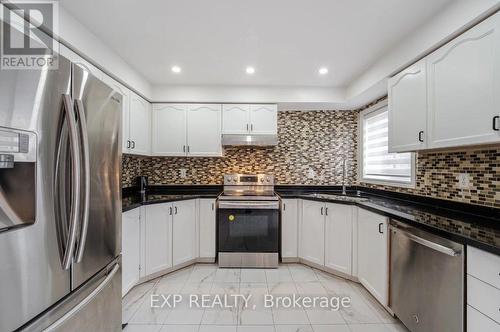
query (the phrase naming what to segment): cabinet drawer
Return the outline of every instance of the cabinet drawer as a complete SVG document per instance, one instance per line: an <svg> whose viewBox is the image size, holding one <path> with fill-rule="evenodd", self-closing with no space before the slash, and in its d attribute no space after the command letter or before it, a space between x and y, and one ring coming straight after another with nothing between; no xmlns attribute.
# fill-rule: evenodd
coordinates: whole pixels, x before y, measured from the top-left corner
<svg viewBox="0 0 500 332"><path fill-rule="evenodd" d="M469 275L467 278L467 303L488 317L494 320L500 324L500 290L497 289Z"/></svg>
<svg viewBox="0 0 500 332"><path fill-rule="evenodd" d="M500 289L500 256L495 255L470 246L468 246L467 273L499 289Z"/></svg>

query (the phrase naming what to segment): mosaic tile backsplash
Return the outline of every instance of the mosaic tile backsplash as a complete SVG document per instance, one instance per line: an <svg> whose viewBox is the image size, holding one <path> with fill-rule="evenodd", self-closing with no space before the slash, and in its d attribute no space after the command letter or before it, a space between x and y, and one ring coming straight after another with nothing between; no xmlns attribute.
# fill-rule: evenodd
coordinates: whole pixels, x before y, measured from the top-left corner
<svg viewBox="0 0 500 332"><path fill-rule="evenodd" d="M138 174L147 175L151 184L222 184L222 174L234 172L244 173L265 172L275 174L278 184L319 185L338 185L342 183L342 161L345 157L348 162L346 182L349 185L357 184L357 161L358 119L359 111L279 111L278 116L278 128L279 144L275 147L257 148L234 147L225 149L224 157L214 158L146 157L124 155L122 176L123 186L130 186ZM361 183L363 186L407 193L500 208L500 147L444 152L417 153L416 188L402 188ZM458 177L459 173L468 173L471 179L472 189L463 190L458 188ZM179 168L187 168L187 178L180 178ZM313 180L307 177L310 168L317 175Z"/></svg>
<svg viewBox="0 0 500 332"><path fill-rule="evenodd" d="M278 136L279 142L278 146L261 148L235 147L225 148L223 157L141 157L124 155L122 177L124 186L130 185L138 174L147 175L151 184L222 184L224 173L267 173L274 174L278 184L333 185L342 183L342 162L345 157L347 161L346 184L354 184L356 180L357 168L357 133L358 111L279 111L278 116ZM180 172L181 167L187 169L187 178L180 178ZM307 176L311 171L315 174L313 179Z"/></svg>

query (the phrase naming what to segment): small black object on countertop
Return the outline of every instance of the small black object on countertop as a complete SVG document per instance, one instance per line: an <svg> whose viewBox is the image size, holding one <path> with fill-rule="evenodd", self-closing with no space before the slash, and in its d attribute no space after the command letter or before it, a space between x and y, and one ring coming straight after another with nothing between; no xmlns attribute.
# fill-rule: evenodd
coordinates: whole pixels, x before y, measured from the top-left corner
<svg viewBox="0 0 500 332"><path fill-rule="evenodd" d="M283 198L298 198L310 200L355 205L359 207L411 225L432 233L463 244L467 244L500 255L500 209L427 197L355 186L347 187L347 196L354 199L341 198L342 186L314 186L276 185L275 190ZM137 187L123 188L123 212L133 209L142 205L199 198L216 198L223 190L222 185L155 185L147 187L146 194L140 195Z"/></svg>

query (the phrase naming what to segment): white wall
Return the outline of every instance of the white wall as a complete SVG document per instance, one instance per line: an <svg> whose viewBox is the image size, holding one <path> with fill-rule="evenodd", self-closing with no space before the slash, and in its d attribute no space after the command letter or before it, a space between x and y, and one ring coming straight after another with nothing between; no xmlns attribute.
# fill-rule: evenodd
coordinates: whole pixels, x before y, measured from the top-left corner
<svg viewBox="0 0 500 332"><path fill-rule="evenodd" d="M173 86L163 85L161 86L153 86L152 91L152 101L157 102L211 102L230 103L234 102L247 103L276 103L286 105L293 103L297 109L313 109L323 104L322 108L337 108L338 105L345 104L345 90L341 89L314 87L279 87L275 86L271 87L251 86Z"/></svg>
<svg viewBox="0 0 500 332"><path fill-rule="evenodd" d="M381 94L380 87L384 85L386 94L386 79L414 62L442 44L452 36L471 26L496 10L500 9L500 1L496 0L457 0L440 13L416 30L416 32L391 49L358 78L351 83L347 89L347 93L346 98L351 101L367 93Z"/></svg>
<svg viewBox="0 0 500 332"><path fill-rule="evenodd" d="M96 64L114 77L130 86L145 97L151 99L151 85L144 77L128 64L117 54L108 47L95 35L86 28L61 6L59 6L59 34L62 41L69 44L76 51L83 54Z"/></svg>

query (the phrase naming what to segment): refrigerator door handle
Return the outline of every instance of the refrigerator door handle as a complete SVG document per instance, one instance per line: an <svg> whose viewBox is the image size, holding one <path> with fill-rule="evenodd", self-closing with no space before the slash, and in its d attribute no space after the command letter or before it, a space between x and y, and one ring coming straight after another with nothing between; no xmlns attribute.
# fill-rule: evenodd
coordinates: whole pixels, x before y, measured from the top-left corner
<svg viewBox="0 0 500 332"><path fill-rule="evenodd" d="M96 297L111 281L120 268L120 265L117 263L103 281L86 297L77 305L67 312L61 317L47 328L43 331L45 332L57 330L57 328L76 313L82 308L84 307Z"/></svg>
<svg viewBox="0 0 500 332"><path fill-rule="evenodd" d="M70 217L68 234L66 241L62 263L63 270L68 270L71 266L77 233L77 223L79 218L80 204L80 195L79 197L81 181L80 174L81 164L78 141L79 141L76 121L71 99L68 94L63 94L63 109L65 113L65 117L69 131L69 136L71 155L72 157L71 162L72 188L73 192L71 198ZM59 164L60 160L57 160L57 164ZM56 200L61 198L56 196Z"/></svg>
<svg viewBox="0 0 500 332"><path fill-rule="evenodd" d="M77 263L81 262L84 252L88 227L89 217L90 195L90 166L89 143L88 133L86 120L84 106L82 100L80 99L75 101L75 106L78 116L79 133L81 145L81 160L83 168L83 178L82 182L83 188L83 201L81 207L81 212L78 214L81 216L80 237L77 243L76 262Z"/></svg>

